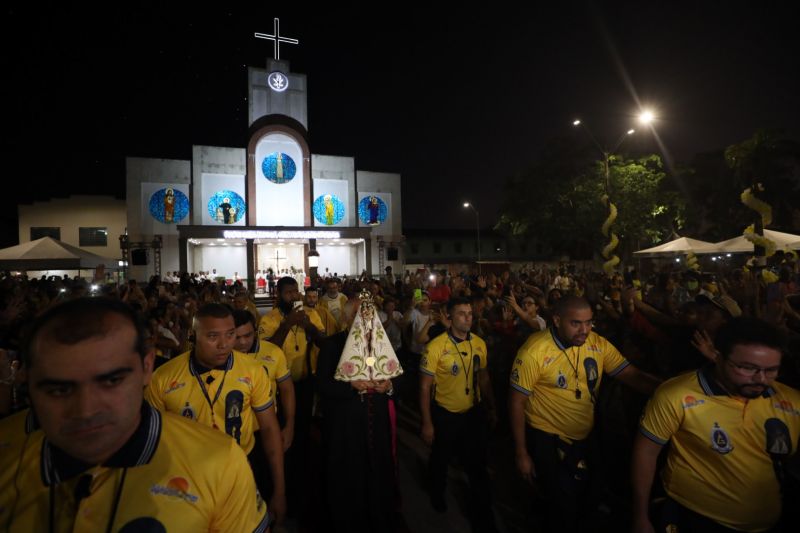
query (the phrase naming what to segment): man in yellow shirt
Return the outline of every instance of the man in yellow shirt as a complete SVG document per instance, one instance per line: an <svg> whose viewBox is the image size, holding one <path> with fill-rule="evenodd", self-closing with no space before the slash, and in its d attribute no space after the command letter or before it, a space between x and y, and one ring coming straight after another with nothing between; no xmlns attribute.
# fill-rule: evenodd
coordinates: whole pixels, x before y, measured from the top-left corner
<svg viewBox="0 0 800 533"><path fill-rule="evenodd" d="M548 502L548 530L569 531L579 530L589 478L588 445L587 439L594 425L594 409L603 373L616 378L640 392L648 395L659 385L659 380L631 366L612 344L592 331L593 315L591 307L585 299L575 296L561 298L554 311L554 328L532 334L519 351L512 368L509 397L510 423L515 444L516 465L521 476L531 484L534 479Z"/></svg>
<svg viewBox="0 0 800 533"><path fill-rule="evenodd" d="M312 286L305 289L304 301L305 307L315 310L318 314L321 320L324 335L328 337L337 333L342 330L336 319L325 306L319 304L319 290L315 287Z"/></svg>
<svg viewBox="0 0 800 533"><path fill-rule="evenodd" d="M314 392L313 374L315 367L315 358L319 351L314 342L324 337L322 324L316 311L303 307L296 279L289 277L278 279L276 307L262 317L259 326L259 338L269 341L281 348L286 356L294 387L296 404L295 415L295 431L293 444L286 454L289 505L291 515L305 516L303 507L306 503L306 492L310 482L308 471L308 454Z"/></svg>
<svg viewBox="0 0 800 533"><path fill-rule="evenodd" d="M198 310L193 325L195 340L193 349L172 359L157 370L145 393L147 400L159 410L178 414L230 435L247 454L264 453L270 468L273 490L269 506L279 521L286 509L283 467L283 450L279 426L273 405L274 399L269 377L263 366L249 356L233 350L236 338L235 325L231 309L225 305L210 303ZM259 427L262 432L262 448L255 451L254 433Z"/></svg>
<svg viewBox="0 0 800 533"><path fill-rule="evenodd" d="M485 342L470 332L472 321L472 310L469 300L455 297L448 302L447 310L451 323L449 330L430 341L423 352L420 363L420 408L422 421L421 434L423 441L432 447L429 462L431 504L436 511L443 512L448 508L444 497L448 465L453 455L458 455L468 475L472 496L473 524L475 531L495 531L495 525L491 505L490 483L487 468L488 427L496 421L493 395L487 367L487 351Z"/></svg>
<svg viewBox="0 0 800 533"><path fill-rule="evenodd" d="M654 531L648 515L650 493L658 457L664 445L670 443L666 464L661 476L668 498L656 520L660 524L659 531L767 531L776 526L781 516L782 487L787 461L796 452L800 435L800 391L776 382L786 342L782 333L771 324L752 318L733 318L718 331L714 343L719 355L714 365L671 379L658 388L646 408L634 446L632 468L634 531Z"/></svg>
<svg viewBox="0 0 800 533"><path fill-rule="evenodd" d="M134 312L122 302L98 298L82 298L54 306L34 322L23 353L33 416L19 414L0 421L0 527L8 532L53 531L266 531L269 524L266 507L258 495L244 452L228 437L168 413L161 413L143 401L142 391L151 379L154 355L146 343L146 335Z"/></svg>
<svg viewBox="0 0 800 533"><path fill-rule="evenodd" d="M294 419L295 405L294 388L283 351L270 341L259 339L256 334L255 322L251 314L246 310L235 310L233 314L236 328L236 340L235 349L240 352L250 354L267 369L271 382L272 390L277 392L279 396L276 400L276 406L280 406L280 413L283 417L283 421L281 433L284 452L291 446L294 433Z"/></svg>
<svg viewBox="0 0 800 533"><path fill-rule="evenodd" d="M336 320L338 329L340 331L346 328L346 319L344 311L344 307L347 301L347 297L339 292L340 288L340 281L336 278L331 278L325 281L326 292L320 299L320 305L328 310Z"/></svg>

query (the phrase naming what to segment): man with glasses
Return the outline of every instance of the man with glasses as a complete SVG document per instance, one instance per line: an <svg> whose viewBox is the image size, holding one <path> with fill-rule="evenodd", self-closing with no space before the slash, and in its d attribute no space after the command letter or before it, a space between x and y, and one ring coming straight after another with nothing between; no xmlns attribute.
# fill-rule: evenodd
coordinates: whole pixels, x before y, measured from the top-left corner
<svg viewBox="0 0 800 533"><path fill-rule="evenodd" d="M553 317L554 327L531 335L517 354L511 373L509 400L511 426L515 444L515 455L518 471L527 482L536 484L548 503L547 531L580 531L584 508L589 478L589 436L594 424L594 409L603 373L615 378L644 394L651 394L659 384L658 379L637 369L629 363L609 341L592 331L593 313L590 305L585 299L575 296L566 296L557 303Z"/></svg>
<svg viewBox="0 0 800 533"><path fill-rule="evenodd" d="M654 531L649 515L649 499L658 457L664 445L670 443L666 464L661 477L668 497L658 517L654 517L660 531L766 531L776 526L781 514L782 485L786 461L797 449L800 432L800 392L776 381L786 341L780 330L763 321L750 318L733 318L718 331L715 342L719 356L714 365L669 380L658 389L647 406L634 447L632 468L634 531Z"/></svg>

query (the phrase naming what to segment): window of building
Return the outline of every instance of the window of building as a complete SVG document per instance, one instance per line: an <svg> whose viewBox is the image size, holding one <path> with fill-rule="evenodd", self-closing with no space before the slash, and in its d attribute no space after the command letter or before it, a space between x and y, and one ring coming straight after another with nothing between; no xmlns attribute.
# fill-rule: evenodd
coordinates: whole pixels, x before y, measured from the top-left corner
<svg viewBox="0 0 800 533"><path fill-rule="evenodd" d="M436 254L440 254L442 249L442 245L441 242L434 242L433 245L433 252Z"/></svg>
<svg viewBox="0 0 800 533"><path fill-rule="evenodd" d="M462 242L458 241L454 243L454 247L455 253L460 254L462 253L462 247L463 249Z"/></svg>
<svg viewBox="0 0 800 533"><path fill-rule="evenodd" d="M79 227L79 246L107 246L107 227Z"/></svg>
<svg viewBox="0 0 800 533"><path fill-rule="evenodd" d="M60 227L30 227L30 239L31 241L39 239L45 237L50 237L57 240L60 240Z"/></svg>

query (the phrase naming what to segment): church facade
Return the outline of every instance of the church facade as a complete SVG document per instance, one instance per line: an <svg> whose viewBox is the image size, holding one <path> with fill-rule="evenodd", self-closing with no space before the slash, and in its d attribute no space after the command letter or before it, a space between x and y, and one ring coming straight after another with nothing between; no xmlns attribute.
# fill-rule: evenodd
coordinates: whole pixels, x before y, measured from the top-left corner
<svg viewBox="0 0 800 533"><path fill-rule="evenodd" d="M270 58L265 69L248 69L248 144L244 147L193 146L192 160L126 158L127 234L122 240L123 260L128 261L129 277L143 280L154 274L174 271L205 272L221 277L253 280L271 270L277 275L317 269L320 274L357 275L362 272L379 273L388 265L401 272L403 260L400 175L358 170L352 157L313 154L308 139L306 76L290 72L288 62Z"/></svg>

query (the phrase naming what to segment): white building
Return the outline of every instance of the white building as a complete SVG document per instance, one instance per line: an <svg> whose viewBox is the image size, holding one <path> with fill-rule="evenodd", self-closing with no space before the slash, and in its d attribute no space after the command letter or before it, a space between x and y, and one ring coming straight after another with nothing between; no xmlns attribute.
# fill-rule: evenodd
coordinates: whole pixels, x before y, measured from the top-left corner
<svg viewBox="0 0 800 533"><path fill-rule="evenodd" d="M126 234L127 218L125 201L108 196L75 196L67 198L59 198L18 205L19 225L19 244L48 236L114 261L109 267L116 267L116 261L121 260L120 236Z"/></svg>
<svg viewBox="0 0 800 533"><path fill-rule="evenodd" d="M319 273L343 274L376 273L387 266L402 271L401 175L356 170L354 158L312 154L307 135L306 75L291 73L287 61L268 60L268 69L248 69L249 141L246 147L193 146L192 160L126 158L128 248L122 254L130 254L130 278L146 279L153 273L179 270L193 272L216 270L218 276L254 279L258 271L292 269L309 271L309 250L319 252Z"/></svg>
<svg viewBox="0 0 800 533"><path fill-rule="evenodd" d="M193 146L191 161L128 157L126 161L126 200L91 196L76 196L19 206L19 243L47 235L128 265L128 277L140 280L171 271L216 272L217 276L255 280L258 271L309 270L309 251L317 252L319 274L357 275L363 271L380 274L387 265L400 272L403 264L400 175L357 170L354 157L312 154L308 141L306 76L289 72L288 61L268 60L268 69L248 69L249 141L246 147Z"/></svg>

